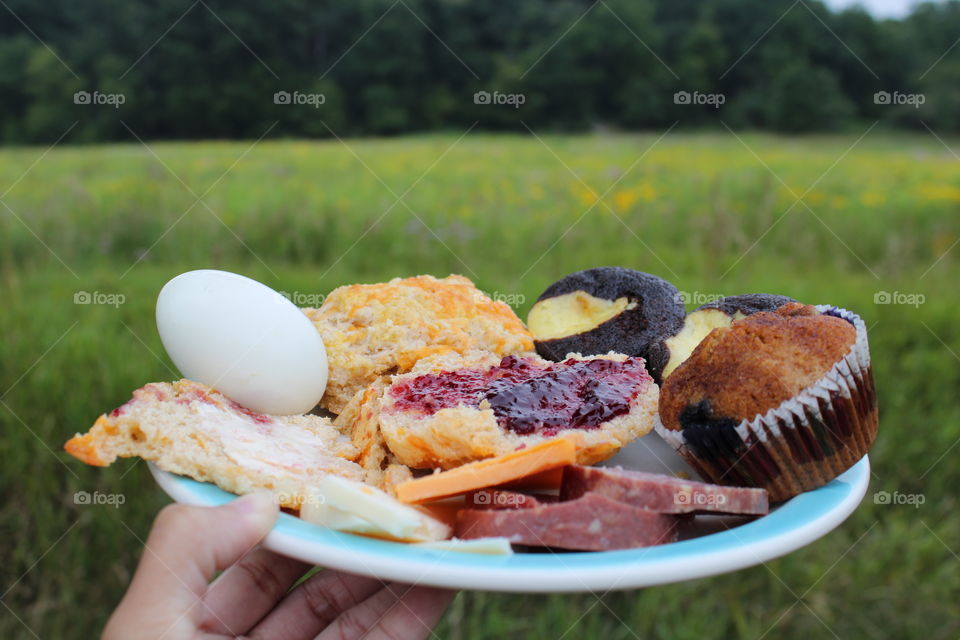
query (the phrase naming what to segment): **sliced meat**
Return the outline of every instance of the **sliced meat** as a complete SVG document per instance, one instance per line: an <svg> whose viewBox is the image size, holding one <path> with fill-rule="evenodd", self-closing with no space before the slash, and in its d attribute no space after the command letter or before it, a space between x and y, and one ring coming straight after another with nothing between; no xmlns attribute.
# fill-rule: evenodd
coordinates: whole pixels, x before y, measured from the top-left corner
<svg viewBox="0 0 960 640"><path fill-rule="evenodd" d="M598 551L644 547L675 541L677 537L677 516L656 513L619 502L595 493L590 493L574 500L519 509L494 510L490 509L464 509L459 512L455 532L456 538L467 539L503 536L515 544L575 550Z"/></svg>
<svg viewBox="0 0 960 640"><path fill-rule="evenodd" d="M769 509L767 493L765 489L722 486L657 474L614 468L606 468L572 465L565 467L560 494L561 501L573 500L587 494L595 493L637 507L664 514L711 513L746 515L766 515Z"/></svg>

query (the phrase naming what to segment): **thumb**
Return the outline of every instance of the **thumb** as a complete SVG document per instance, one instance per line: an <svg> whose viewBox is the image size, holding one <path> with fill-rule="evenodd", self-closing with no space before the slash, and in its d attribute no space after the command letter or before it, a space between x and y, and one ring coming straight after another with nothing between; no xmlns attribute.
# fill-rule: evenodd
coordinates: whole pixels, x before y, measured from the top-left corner
<svg viewBox="0 0 960 640"><path fill-rule="evenodd" d="M271 493L257 491L218 507L195 507L176 504L165 507L158 516L148 538L135 576L120 608L127 606L135 610L147 607L161 618L169 614L182 615L197 603L216 572L231 566L254 547L271 529L278 515L278 507Z"/></svg>

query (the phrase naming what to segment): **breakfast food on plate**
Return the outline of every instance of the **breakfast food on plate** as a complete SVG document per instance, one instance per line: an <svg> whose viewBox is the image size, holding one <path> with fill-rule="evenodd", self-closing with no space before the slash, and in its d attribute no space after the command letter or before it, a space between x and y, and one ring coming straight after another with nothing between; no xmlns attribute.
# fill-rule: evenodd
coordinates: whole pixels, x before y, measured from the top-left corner
<svg viewBox="0 0 960 640"><path fill-rule="evenodd" d="M151 383L135 391L131 400L109 413L101 416L86 434L78 434L65 444L67 452L90 465L108 466L119 457L140 456L167 471L214 483L225 490L240 494L262 489L274 491L283 506L297 508L312 485L329 474L356 480L363 480L362 468L350 460L357 456L356 447L325 418L313 415L293 416L271 416L251 411L210 388L187 379L172 383Z"/></svg>
<svg viewBox="0 0 960 640"><path fill-rule="evenodd" d="M686 359L709 332L716 328L728 326L736 320L760 311L774 311L785 304L796 301L786 296L760 293L761 294L745 294L725 297L703 305L687 315L679 332L665 340L669 358L661 376L665 379Z"/></svg>
<svg viewBox="0 0 960 640"><path fill-rule="evenodd" d="M398 502L386 493L363 483L329 475L318 479L301 506L300 517L307 521L337 530L408 542L422 542L443 540L450 537L450 527L441 521L415 508Z"/></svg>
<svg viewBox="0 0 960 640"><path fill-rule="evenodd" d="M640 358L617 354L583 357L575 355L557 364L532 355L500 357L489 353L473 353L465 357L437 356L420 361L411 373L395 376L380 401L380 427L388 446L402 464L417 468L449 468L516 450L565 433L577 433L584 442L577 452L577 460L586 465L607 459L627 443L651 430L656 409L658 390Z"/></svg>
<svg viewBox="0 0 960 640"><path fill-rule="evenodd" d="M638 507L661 513L716 513L750 515L765 515L769 509L767 491L755 488L727 487L680 478L619 468L602 468L577 465L570 465L565 468L559 500L570 500L592 492ZM505 497L498 497L501 501L510 502Z"/></svg>
<svg viewBox="0 0 960 640"><path fill-rule="evenodd" d="M396 493L399 500L410 503L434 500L487 487L503 485L520 478L575 463L579 438L575 436L550 439L497 457L466 464L450 470L410 480L397 486Z"/></svg>
<svg viewBox="0 0 960 640"><path fill-rule="evenodd" d="M650 375L658 382L669 355L662 341L678 332L683 324L685 313L677 288L657 276L620 267L599 267L569 274L546 289L536 301L528 314L528 326L536 341L537 352L547 360L562 361L570 354L600 355L612 352L644 358Z"/></svg>
<svg viewBox="0 0 960 640"><path fill-rule="evenodd" d="M664 383L661 392L657 430L706 479L716 483L767 488L771 501L780 501L825 484L857 462L867 452L877 433L878 415L864 321L851 312L828 306L814 307L791 302L772 312L759 312L712 331Z"/></svg>
<svg viewBox="0 0 960 640"><path fill-rule="evenodd" d="M493 301L466 278L456 275L441 279L426 275L376 284L365 284L340 287L331 292L319 308L303 310L323 338L330 364L330 376L321 405L334 413L340 413L353 396L381 376L409 371L418 360L431 355L481 350L501 356L528 351L533 348L532 337L508 305L501 301Z"/></svg>
<svg viewBox="0 0 960 640"><path fill-rule="evenodd" d="M662 514L614 500L596 493L589 493L577 499L565 502L538 504L527 508L507 509L464 509L459 512L455 534L460 539L482 538L498 536L505 537L515 544L573 550L599 551L651 546L675 541L677 537L677 516Z"/></svg>
<svg viewBox="0 0 960 640"><path fill-rule="evenodd" d="M595 552L675 542L680 523L713 515L761 517L771 504L827 483L865 455L877 431L877 408L864 323L855 314L835 307L802 305L782 295L752 294L722 298L686 315L677 288L656 276L614 266L574 272L550 286L529 310L529 331L507 305L490 299L465 278L424 276L336 288L318 309L300 309L264 285L235 274L196 270L173 279L162 289L157 305L157 326L168 353L188 379L142 386L130 401L98 419L87 433L70 438L64 449L87 464L107 467L118 457L140 456L166 471L209 482L238 495L265 488L302 520L337 531L417 545L423 555L452 552L507 554L516 546ZM614 467L593 467L654 428L709 482ZM320 407L336 416L301 415Z"/></svg>
<svg viewBox="0 0 960 640"><path fill-rule="evenodd" d="M234 273L212 270L197 270L182 274L169 281L160 292L156 306L157 328L167 353L184 377L216 388L235 401L256 412L278 415L297 415L307 413L316 406L324 392L328 374L327 361L323 341L299 309L285 297L259 282Z"/></svg>

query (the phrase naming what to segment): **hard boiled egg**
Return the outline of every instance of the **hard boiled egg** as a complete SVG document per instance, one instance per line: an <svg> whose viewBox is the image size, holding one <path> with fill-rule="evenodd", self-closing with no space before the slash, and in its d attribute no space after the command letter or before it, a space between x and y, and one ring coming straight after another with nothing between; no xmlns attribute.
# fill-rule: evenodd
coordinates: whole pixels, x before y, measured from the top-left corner
<svg viewBox="0 0 960 640"><path fill-rule="evenodd" d="M157 326L164 348L184 377L214 387L238 403L257 412L276 415L305 414L317 405L324 392L328 377L328 363L322 339L308 318L289 300L264 284L238 274L216 270L197 270L184 273L170 280L159 293L156 309Z"/></svg>

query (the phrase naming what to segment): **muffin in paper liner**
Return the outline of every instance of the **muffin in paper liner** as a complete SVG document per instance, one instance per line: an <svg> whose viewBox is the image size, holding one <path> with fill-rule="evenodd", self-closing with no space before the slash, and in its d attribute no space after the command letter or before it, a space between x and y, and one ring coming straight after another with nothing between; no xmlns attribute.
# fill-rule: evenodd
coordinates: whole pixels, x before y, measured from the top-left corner
<svg viewBox="0 0 960 640"><path fill-rule="evenodd" d="M855 327L856 337L848 353L819 380L788 400L762 414L736 424L670 430L663 425L658 414L654 428L705 480L720 484L767 488L771 502L783 501L805 491L824 485L852 466L866 454L876 436L878 425L878 410L865 324L860 317L849 311L828 305L817 305L818 312L847 320Z"/></svg>

